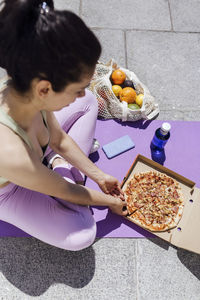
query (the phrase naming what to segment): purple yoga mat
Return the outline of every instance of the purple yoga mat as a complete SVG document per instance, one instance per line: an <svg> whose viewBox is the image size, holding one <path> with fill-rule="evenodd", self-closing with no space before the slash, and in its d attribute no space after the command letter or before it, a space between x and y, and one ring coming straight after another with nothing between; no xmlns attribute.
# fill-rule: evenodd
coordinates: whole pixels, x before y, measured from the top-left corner
<svg viewBox="0 0 200 300"><path fill-rule="evenodd" d="M150 143L155 131L163 122L157 120L149 121L127 122L123 123L112 120L98 120L96 130L95 136L101 144L101 149L89 157L96 163L96 165L104 171L116 177L121 182L128 171L135 158L139 153L151 159ZM172 170L196 182L196 186L200 188L200 122L170 121L171 127L171 136L165 148L165 154L166 158L163 165ZM94 215L97 225L97 237L154 237L150 233L122 217L111 213L106 207L92 207ZM102 150L102 146L127 134L135 143L136 147L112 159L108 159ZM5 222L0 222L0 236L30 236L19 229ZM87 178L86 185L91 188L99 189L97 184Z"/></svg>
<svg viewBox="0 0 200 300"><path fill-rule="evenodd" d="M155 131L161 125L163 121L144 121L120 123L112 120L105 121L98 121L96 131L96 136L102 146L124 135L129 135L134 142L136 147L112 159L108 159L101 148L92 158L94 160L96 154L96 165L106 172L116 177L121 182L128 171L134 160L137 155L140 154L152 159L150 147L150 144ZM200 187L200 122L169 121L172 127L171 130L171 136L165 147L165 156L166 158L163 164L166 167L196 182L196 185ZM94 214L97 224L97 237L149 237L153 235L127 220L122 217L112 214L106 209L93 208ZM87 186L91 188L98 189L97 185L89 179L87 181Z"/></svg>

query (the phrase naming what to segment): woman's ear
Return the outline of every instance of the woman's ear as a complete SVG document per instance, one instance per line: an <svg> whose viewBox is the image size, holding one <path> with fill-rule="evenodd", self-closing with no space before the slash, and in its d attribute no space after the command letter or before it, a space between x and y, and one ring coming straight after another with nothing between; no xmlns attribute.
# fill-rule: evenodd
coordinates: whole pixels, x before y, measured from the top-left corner
<svg viewBox="0 0 200 300"><path fill-rule="evenodd" d="M35 92L37 97L44 99L48 97L52 91L52 87L50 82L46 80L40 80L39 82L38 80L35 86Z"/></svg>

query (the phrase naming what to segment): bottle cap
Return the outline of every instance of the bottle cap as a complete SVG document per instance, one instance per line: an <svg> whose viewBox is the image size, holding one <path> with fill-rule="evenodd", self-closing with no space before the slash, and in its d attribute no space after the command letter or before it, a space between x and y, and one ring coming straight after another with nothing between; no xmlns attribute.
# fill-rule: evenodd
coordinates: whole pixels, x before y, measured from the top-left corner
<svg viewBox="0 0 200 300"><path fill-rule="evenodd" d="M170 131L171 127L171 126L168 122L164 122L161 127L162 132L166 134Z"/></svg>

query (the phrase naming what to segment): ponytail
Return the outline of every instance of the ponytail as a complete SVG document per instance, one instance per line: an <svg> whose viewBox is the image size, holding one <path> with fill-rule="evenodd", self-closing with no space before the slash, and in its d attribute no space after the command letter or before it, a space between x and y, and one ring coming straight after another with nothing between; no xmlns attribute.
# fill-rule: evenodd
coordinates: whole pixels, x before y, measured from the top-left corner
<svg viewBox="0 0 200 300"><path fill-rule="evenodd" d="M20 43L21 39L26 39L28 35L32 32L40 14L40 7L42 4L42 0L5 0L1 3L5 5L0 13L0 65L2 68L9 69L9 64L10 60L9 53L11 53L18 48ZM47 0L49 7L53 8L53 3L51 0Z"/></svg>
<svg viewBox="0 0 200 300"><path fill-rule="evenodd" d="M92 32L78 16L69 11L60 11L54 10L54 5L52 0L45 0L45 2L40 0L5 0L1 3L4 5L0 13L0 67L6 69L8 74L11 78L14 88L20 92L26 92L30 87L31 82L34 78L45 79L50 81L55 91L60 91L70 82L79 81L82 74L81 70L94 66L100 55L101 51L101 47L96 37Z"/></svg>

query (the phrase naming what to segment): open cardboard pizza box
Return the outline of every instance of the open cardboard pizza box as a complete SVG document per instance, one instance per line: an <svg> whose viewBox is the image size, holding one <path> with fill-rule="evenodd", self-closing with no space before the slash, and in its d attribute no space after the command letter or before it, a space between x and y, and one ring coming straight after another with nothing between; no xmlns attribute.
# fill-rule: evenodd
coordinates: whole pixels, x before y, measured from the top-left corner
<svg viewBox="0 0 200 300"><path fill-rule="evenodd" d="M200 189L196 188L194 182L151 160L141 155L138 155L132 165L123 181L122 186L122 190L124 190L132 175L139 172L143 172L147 171L154 170L164 173L178 181L181 187L184 197L184 205L185 203L183 214L181 219L176 227L168 231L160 232L152 232L155 236L159 237L175 246L200 254ZM127 216L128 221L135 222Z"/></svg>

